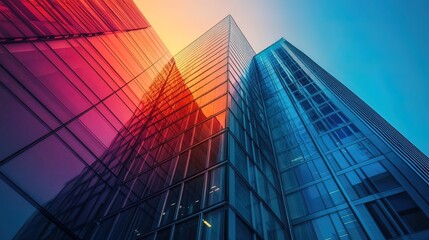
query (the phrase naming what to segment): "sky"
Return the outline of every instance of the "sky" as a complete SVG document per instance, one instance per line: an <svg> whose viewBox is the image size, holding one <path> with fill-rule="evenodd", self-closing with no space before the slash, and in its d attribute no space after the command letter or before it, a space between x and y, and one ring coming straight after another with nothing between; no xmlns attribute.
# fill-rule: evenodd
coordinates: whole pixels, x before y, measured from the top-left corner
<svg viewBox="0 0 429 240"><path fill-rule="evenodd" d="M231 14L257 53L282 37L283 37L302 51L349 88L375 110L422 151L429 156L429 73L429 16L429 1L424 0L402 1L397 0L381 1L361 0L357 1L345 0L322 0L318 1L298 0L175 0L135 0L140 9L173 54L178 52L226 16Z"/></svg>

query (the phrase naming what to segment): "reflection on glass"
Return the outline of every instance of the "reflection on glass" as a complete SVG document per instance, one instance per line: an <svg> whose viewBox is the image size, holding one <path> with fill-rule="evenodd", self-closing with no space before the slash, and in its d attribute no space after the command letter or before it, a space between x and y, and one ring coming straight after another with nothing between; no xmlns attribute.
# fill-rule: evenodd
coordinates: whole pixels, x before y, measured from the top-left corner
<svg viewBox="0 0 429 240"><path fill-rule="evenodd" d="M205 176L201 175L187 182L185 182L181 201L179 207L179 212L178 217L181 218L189 215L199 210L201 206L202 202L202 193L204 182L204 177Z"/></svg>
<svg viewBox="0 0 429 240"><path fill-rule="evenodd" d="M209 179L208 183L206 197L207 195L207 206L210 206L215 204L224 200L225 192L225 167L220 167L209 172Z"/></svg>
<svg viewBox="0 0 429 240"><path fill-rule="evenodd" d="M198 217L194 218L178 224L175 226L175 230L173 239L176 240L193 240L197 239Z"/></svg>
<svg viewBox="0 0 429 240"><path fill-rule="evenodd" d="M220 240L225 239L225 209L221 208L205 214L203 216L202 223L203 221L202 228L203 228L202 239L213 240Z"/></svg>
<svg viewBox="0 0 429 240"><path fill-rule="evenodd" d="M162 214L161 225L164 225L170 223L174 218L175 212L177 208L180 194L181 187L180 185L170 190L169 193L166 204L165 205L164 210Z"/></svg>

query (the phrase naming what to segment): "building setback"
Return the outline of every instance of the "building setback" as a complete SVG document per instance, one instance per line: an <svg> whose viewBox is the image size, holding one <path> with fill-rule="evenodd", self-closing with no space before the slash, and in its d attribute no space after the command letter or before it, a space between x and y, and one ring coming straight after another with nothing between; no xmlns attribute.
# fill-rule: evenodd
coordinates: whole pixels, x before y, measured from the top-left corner
<svg viewBox="0 0 429 240"><path fill-rule="evenodd" d="M0 239L315 239L385 239L394 238L425 239L429 238L429 175L428 158L346 87L283 38L261 52L256 54L231 16L226 17L173 57L131 0L32 2L8 1L1 3L0 26Z"/></svg>

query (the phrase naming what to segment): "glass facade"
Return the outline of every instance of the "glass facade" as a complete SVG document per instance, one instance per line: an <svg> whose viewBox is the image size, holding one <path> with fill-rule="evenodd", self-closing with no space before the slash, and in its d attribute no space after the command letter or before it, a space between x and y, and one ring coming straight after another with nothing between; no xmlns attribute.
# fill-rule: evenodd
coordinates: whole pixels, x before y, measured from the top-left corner
<svg viewBox="0 0 429 240"><path fill-rule="evenodd" d="M292 230L292 236L297 239L386 239L406 236L412 239L423 239L429 237L429 191L427 181L428 172L421 168L421 162L428 162L428 158L413 146L362 101L305 55L285 40L281 39L254 57L255 70L259 78L272 141L274 147L288 219Z"/></svg>
<svg viewBox="0 0 429 240"><path fill-rule="evenodd" d="M421 238L429 236L429 193L427 158L356 96L283 38L257 55L231 16L225 18L173 57L131 0L110 1L8 1L0 3L0 191L0 239L341 239L375 239L400 237Z"/></svg>

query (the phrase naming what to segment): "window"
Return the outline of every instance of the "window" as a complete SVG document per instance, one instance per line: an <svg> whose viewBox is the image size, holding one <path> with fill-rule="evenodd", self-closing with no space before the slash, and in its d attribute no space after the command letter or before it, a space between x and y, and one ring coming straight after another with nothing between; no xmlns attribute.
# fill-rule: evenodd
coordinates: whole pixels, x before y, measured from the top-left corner
<svg viewBox="0 0 429 240"><path fill-rule="evenodd" d="M314 231L313 229L310 221L297 225L293 228L295 237L295 239L316 239L316 236L314 235Z"/></svg>
<svg viewBox="0 0 429 240"><path fill-rule="evenodd" d="M236 207L238 211L244 218L250 222L251 220L251 216L250 195L250 191L249 189L243 181L236 175L235 176L235 181L234 191L232 194L236 195L235 196L234 206Z"/></svg>
<svg viewBox="0 0 429 240"><path fill-rule="evenodd" d="M370 202L365 204L369 212L373 218L379 229L386 238L390 238L394 237L398 235L397 231L389 220L386 215L377 204L376 202Z"/></svg>
<svg viewBox="0 0 429 240"><path fill-rule="evenodd" d="M356 173L356 172L352 171L338 177L346 189L351 198L354 199L360 198L369 195L369 191L367 186L366 185Z"/></svg>
<svg viewBox="0 0 429 240"><path fill-rule="evenodd" d="M304 202L304 200L301 195L300 192L296 192L287 196L287 203L289 208L289 213L292 219L295 219L304 216L306 213L305 204L303 204Z"/></svg>
<svg viewBox="0 0 429 240"><path fill-rule="evenodd" d="M196 173L200 172L206 168L207 163L208 141L205 141L205 142L198 145L192 148L191 150L188 167L187 176L190 176Z"/></svg>
<svg viewBox="0 0 429 240"><path fill-rule="evenodd" d="M180 194L181 187L180 185L170 190L168 196L167 201L165 205L164 210L162 214L161 225L164 225L170 223L174 218L176 207L178 206L178 202Z"/></svg>
<svg viewBox="0 0 429 240"><path fill-rule="evenodd" d="M367 177L379 192L386 191L400 186L399 184L393 176L378 162L365 166L361 168Z"/></svg>
<svg viewBox="0 0 429 240"><path fill-rule="evenodd" d="M309 213L312 213L325 209L325 206L323 202L320 194L316 186L314 185L312 186L311 186L302 190L302 191Z"/></svg>
<svg viewBox="0 0 429 240"><path fill-rule="evenodd" d="M187 163L189 152L190 151L186 151L178 156L177 161L176 168L174 172L173 183L176 183L183 179L183 178L185 174Z"/></svg>
<svg viewBox="0 0 429 240"><path fill-rule="evenodd" d="M202 235L203 233L202 239L213 240L220 240L225 239L225 209L221 208L203 215L202 224Z"/></svg>
<svg viewBox="0 0 429 240"><path fill-rule="evenodd" d="M235 227L236 235L235 239L250 240L252 239L252 233L249 227L240 219L236 215L235 223Z"/></svg>
<svg viewBox="0 0 429 240"><path fill-rule="evenodd" d="M296 176L300 185L303 185L312 181L313 181L313 179L309 170L307 166L308 165L304 163L296 167L295 170Z"/></svg>
<svg viewBox="0 0 429 240"><path fill-rule="evenodd" d="M171 231L171 227L169 227L164 229L163 229L157 232L156 239L157 240L162 240L169 239Z"/></svg>
<svg viewBox="0 0 429 240"><path fill-rule="evenodd" d="M165 194L161 194L146 201L138 206L137 205L136 216L135 221L136 221L135 225L136 233L140 233L143 234L148 232L152 230L157 227L159 218L161 215L161 211L163 203L165 199Z"/></svg>
<svg viewBox="0 0 429 240"><path fill-rule="evenodd" d="M393 208L400 217L403 222L414 232L420 231L424 230L429 229L429 218L425 214L409 195L405 192L398 194L387 198L389 202Z"/></svg>
<svg viewBox="0 0 429 240"><path fill-rule="evenodd" d="M179 208L179 218L181 218L189 215L199 210L200 210L202 199L201 200L202 195L202 191L204 183L204 176L202 175L187 182L185 182L182 198Z"/></svg>
<svg viewBox="0 0 429 240"><path fill-rule="evenodd" d="M209 172L209 184L207 188L207 194L206 192L207 200L207 206L210 206L215 204L224 200L225 194L225 167L220 167Z"/></svg>
<svg viewBox="0 0 429 240"><path fill-rule="evenodd" d="M324 216L313 220L313 226L318 239L338 239L338 235L329 217L330 216Z"/></svg>
<svg viewBox="0 0 429 240"><path fill-rule="evenodd" d="M176 225L174 235L174 240L192 240L197 239L198 221L198 217L191 219Z"/></svg>
<svg viewBox="0 0 429 240"><path fill-rule="evenodd" d="M293 169L290 169L282 173L281 174L282 184L285 189L285 190L289 190L298 186L300 186L299 185L294 172Z"/></svg>
<svg viewBox="0 0 429 240"><path fill-rule="evenodd" d="M211 166L224 160L225 156L224 151L225 151L224 140L224 134L222 134L215 137L211 140L210 156L209 162L209 166Z"/></svg>

